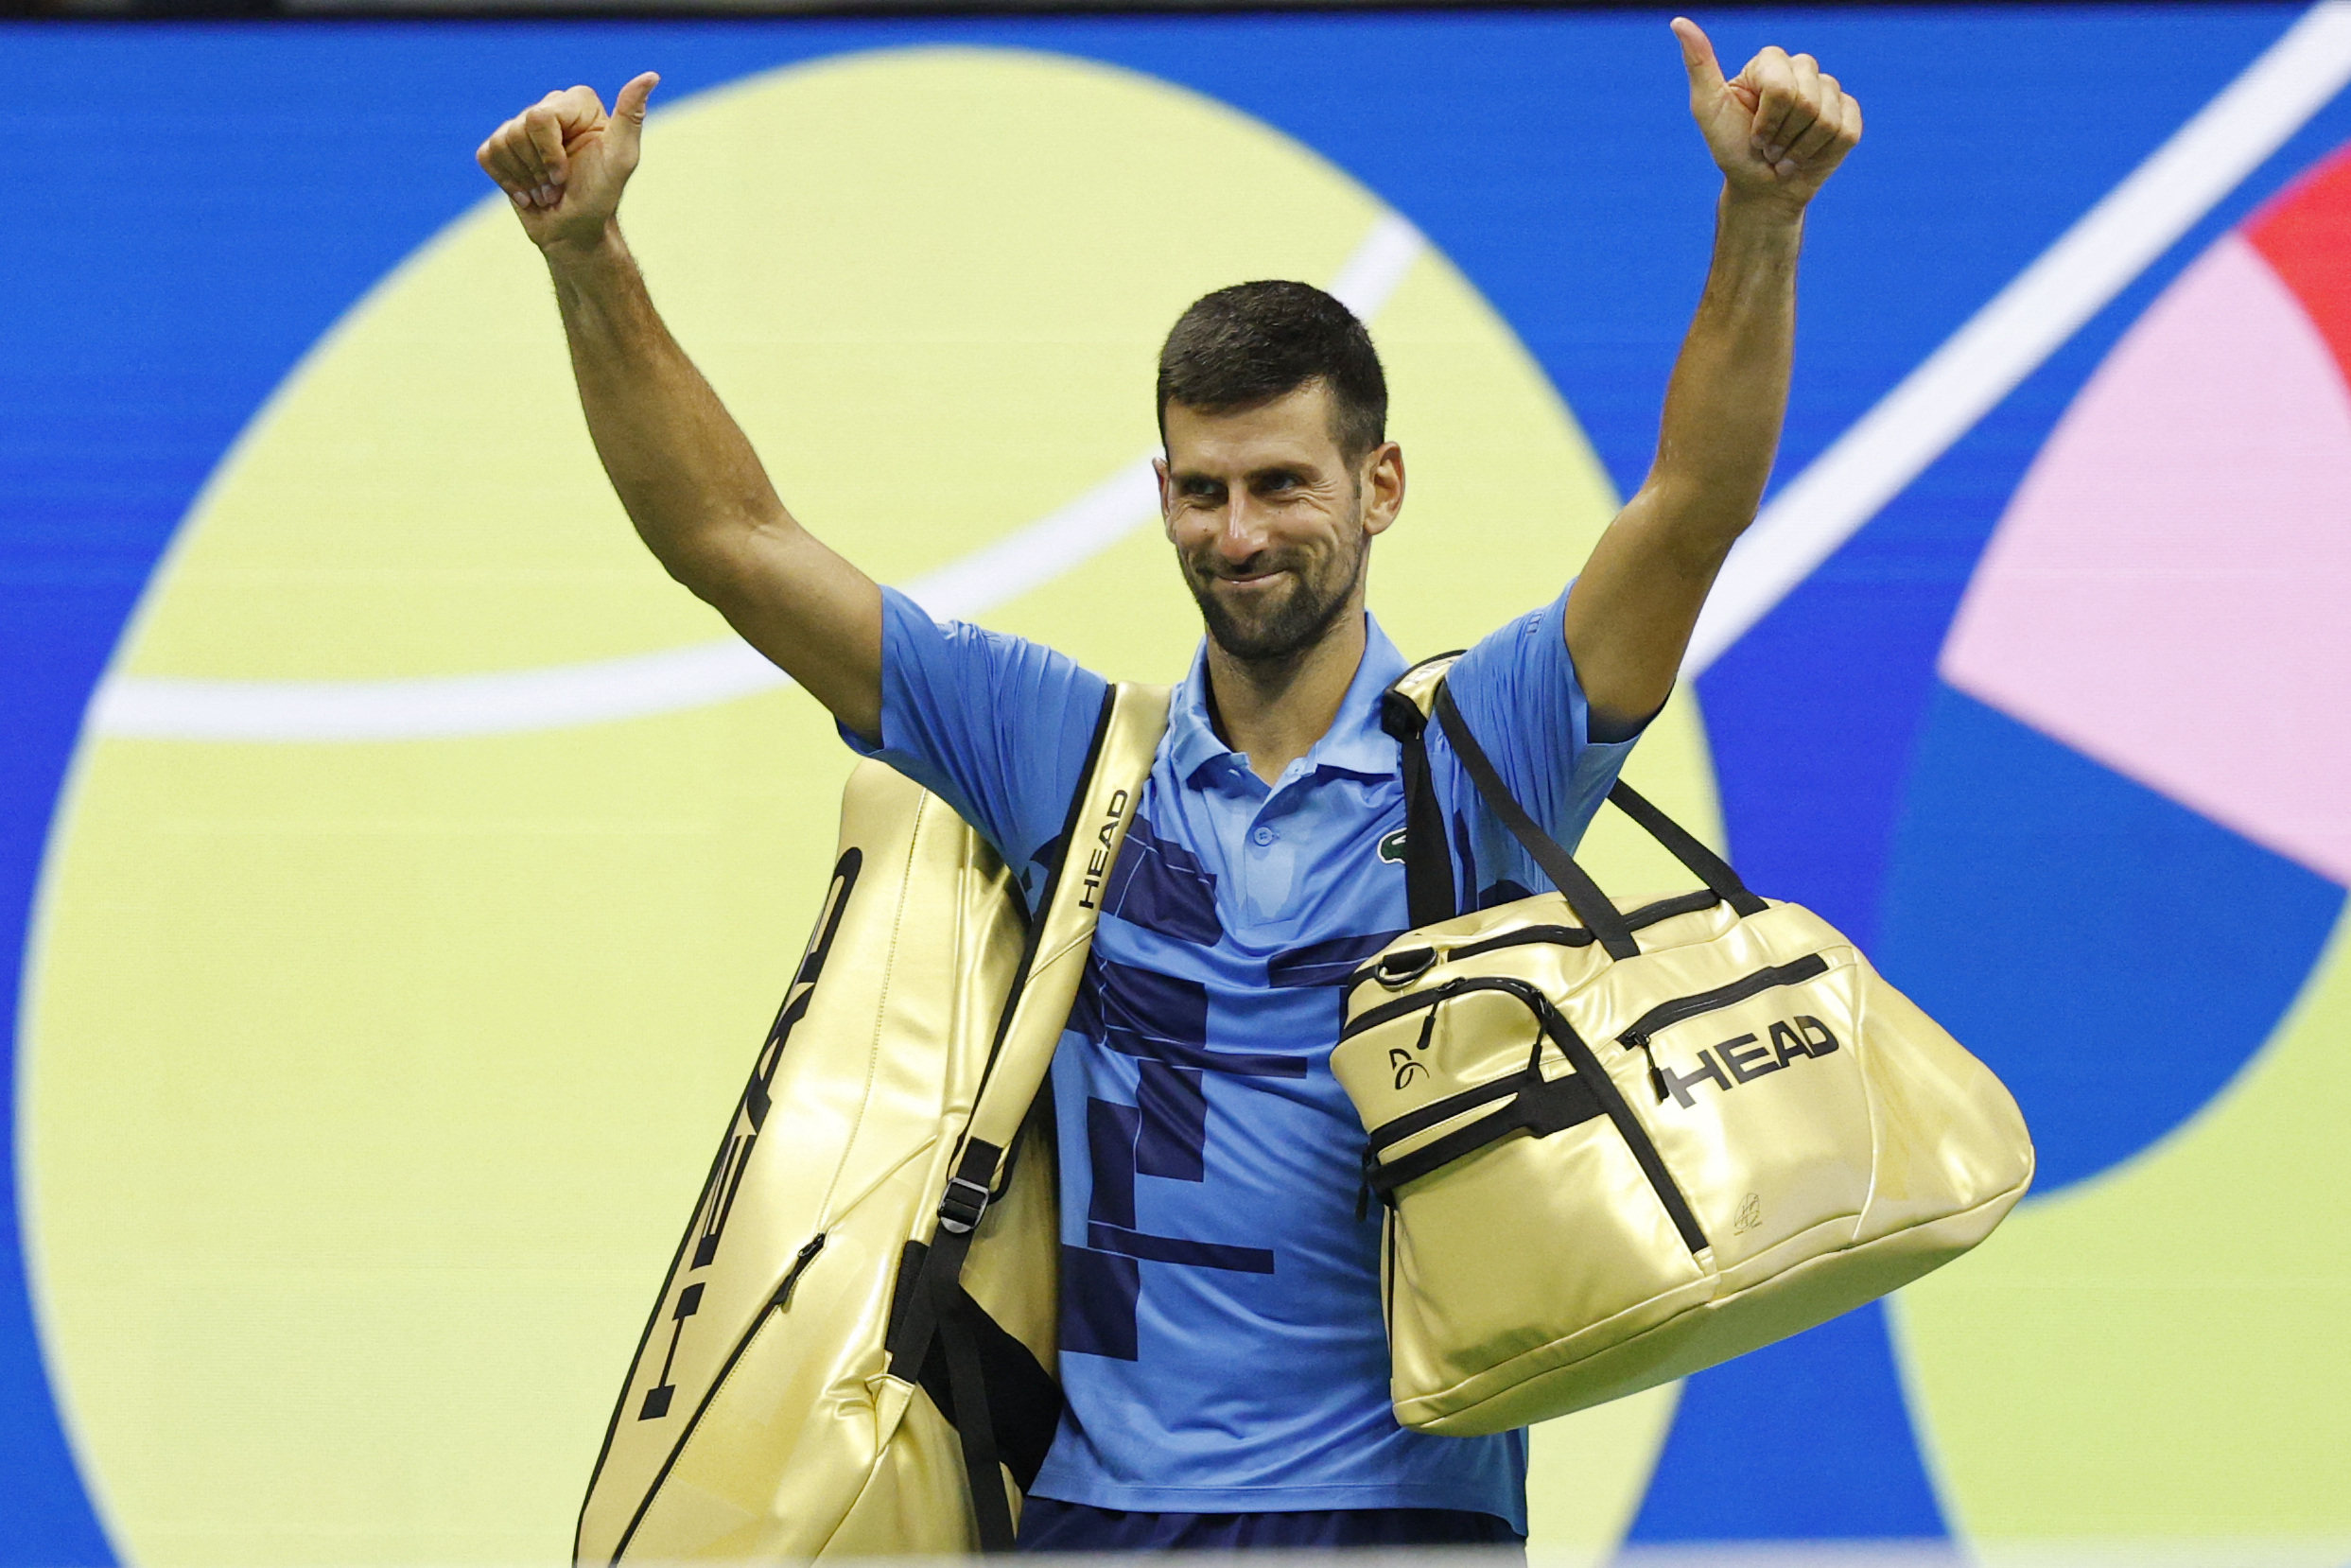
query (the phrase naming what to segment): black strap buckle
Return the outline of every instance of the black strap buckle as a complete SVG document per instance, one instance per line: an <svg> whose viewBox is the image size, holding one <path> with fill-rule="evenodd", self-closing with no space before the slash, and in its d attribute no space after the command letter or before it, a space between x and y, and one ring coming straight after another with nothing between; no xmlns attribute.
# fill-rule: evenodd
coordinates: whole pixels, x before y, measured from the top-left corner
<svg viewBox="0 0 2351 1568"><path fill-rule="evenodd" d="M940 1228L958 1234L969 1233L977 1227L990 1201L991 1194L987 1185L957 1176L949 1179L938 1211Z"/></svg>

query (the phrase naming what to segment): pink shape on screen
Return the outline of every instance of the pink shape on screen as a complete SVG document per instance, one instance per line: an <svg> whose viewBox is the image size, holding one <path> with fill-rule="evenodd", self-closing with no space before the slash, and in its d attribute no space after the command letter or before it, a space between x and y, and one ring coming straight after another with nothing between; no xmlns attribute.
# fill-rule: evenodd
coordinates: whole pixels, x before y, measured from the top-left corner
<svg viewBox="0 0 2351 1568"><path fill-rule="evenodd" d="M2216 821L2336 880L2351 883L2351 389L2323 337L2268 262L2239 235L2228 235L2186 271L2116 347L2062 419L2013 497L1973 580L1942 655L1942 673L1951 685Z"/></svg>

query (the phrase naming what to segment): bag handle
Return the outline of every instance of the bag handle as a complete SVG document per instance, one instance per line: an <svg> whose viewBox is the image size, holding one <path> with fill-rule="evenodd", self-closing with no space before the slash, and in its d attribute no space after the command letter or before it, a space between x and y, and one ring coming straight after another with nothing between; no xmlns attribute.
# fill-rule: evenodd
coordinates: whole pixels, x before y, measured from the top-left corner
<svg viewBox="0 0 2351 1568"><path fill-rule="evenodd" d="M1640 948L1621 912L1565 849L1541 829L1510 793L1457 709L1444 682L1435 688L1436 716L1487 805L1561 893L1576 915L1612 959L1638 957Z"/></svg>
<svg viewBox="0 0 2351 1568"><path fill-rule="evenodd" d="M1731 865L1706 845L1619 778L1612 786L1608 799L1637 823L1741 917L1762 913L1770 907L1765 899L1751 892Z"/></svg>
<svg viewBox="0 0 2351 1568"><path fill-rule="evenodd" d="M1518 804L1454 704L1440 672L1426 699L1487 806L1528 853L1612 959L1635 956L1641 950L1622 915L1588 873ZM1764 912L1769 904L1749 889L1729 862L1621 779L1612 786L1608 797L1741 918ZM1383 724L1403 743L1407 816L1406 860L1409 896L1419 885L1412 877L1425 837L1433 837L1444 879L1440 920L1455 913L1453 874L1425 752L1424 726L1407 726L1384 709ZM1404 691L1391 688L1392 705L1419 711L1419 704ZM1422 903L1415 897L1408 914L1416 926L1435 922L1421 917ZM1419 831L1423 817L1438 825L1433 836Z"/></svg>

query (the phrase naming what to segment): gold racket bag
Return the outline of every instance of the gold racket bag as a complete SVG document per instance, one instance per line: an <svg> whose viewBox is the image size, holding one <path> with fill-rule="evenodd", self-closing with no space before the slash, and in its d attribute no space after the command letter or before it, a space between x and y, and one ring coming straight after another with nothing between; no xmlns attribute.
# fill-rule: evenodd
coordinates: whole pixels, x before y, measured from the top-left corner
<svg viewBox="0 0 2351 1568"><path fill-rule="evenodd" d="M1076 991L1106 877L1166 722L1166 690L1118 686L1106 697L1062 839L1062 858L1031 920L1001 861L949 806L876 760L860 764L845 792L839 857L816 926L733 1115L627 1376L583 1506L574 1544L578 1563L804 1559L848 1555L913 1556L1010 1547L1019 1497L1044 1457L1061 1409L1054 1370L1058 1238L1046 1070Z"/></svg>
<svg viewBox="0 0 2351 1568"><path fill-rule="evenodd" d="M1609 797L1702 880L1698 891L1613 903L1510 796L1441 683L1449 659L1416 667L1388 693L1383 722L1404 744L1407 880L1416 926L1352 974L1332 1068L1367 1128L1367 1186L1384 1206L1384 1292L1397 1419L1416 1430L1470 1436L1523 1426L1657 1385L1791 1334L1894 1289L1976 1246L2029 1184L2033 1151L2016 1104L1992 1073L1878 974L1848 940L1807 909L1753 896L1721 859L1621 782ZM1559 890L1450 919L1455 884L1427 764L1424 731L1431 709L1484 799Z"/></svg>

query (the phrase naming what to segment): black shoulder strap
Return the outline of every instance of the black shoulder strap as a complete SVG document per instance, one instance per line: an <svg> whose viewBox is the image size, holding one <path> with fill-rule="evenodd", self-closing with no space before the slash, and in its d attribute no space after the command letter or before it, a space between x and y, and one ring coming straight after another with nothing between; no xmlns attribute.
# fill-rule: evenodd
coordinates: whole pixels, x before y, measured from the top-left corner
<svg viewBox="0 0 2351 1568"><path fill-rule="evenodd" d="M1000 1326L961 1284L925 1276L930 1247L911 1240L901 1255L894 1301L894 1337L918 1289L941 1290L946 1298L931 1303L935 1328L915 1379L942 1416L956 1429L983 1553L1013 1550L1016 1531L1003 1489L1004 1472L1023 1492L1033 1485L1057 1428L1063 1402L1058 1385L1024 1343Z"/></svg>
<svg viewBox="0 0 2351 1568"><path fill-rule="evenodd" d="M1015 1524L1003 1484L986 1379L970 1320L962 1313L950 1311L938 1324L938 1349L943 1352L950 1388L950 1406L958 1432L982 1549L986 1554L1003 1554L1015 1549Z"/></svg>
<svg viewBox="0 0 2351 1568"><path fill-rule="evenodd" d="M1566 851L1543 830L1513 797L1454 705L1447 686L1439 684L1434 696L1437 718L1489 810L1505 825L1567 900L1573 910L1612 959L1637 957L1640 948L1622 914Z"/></svg>
<svg viewBox="0 0 2351 1568"><path fill-rule="evenodd" d="M1419 928L1452 918L1457 912L1455 875L1440 807L1433 786L1425 737L1427 715L1407 695L1392 688L1384 694L1381 708L1381 725L1401 743L1406 822L1403 857L1410 925Z"/></svg>

